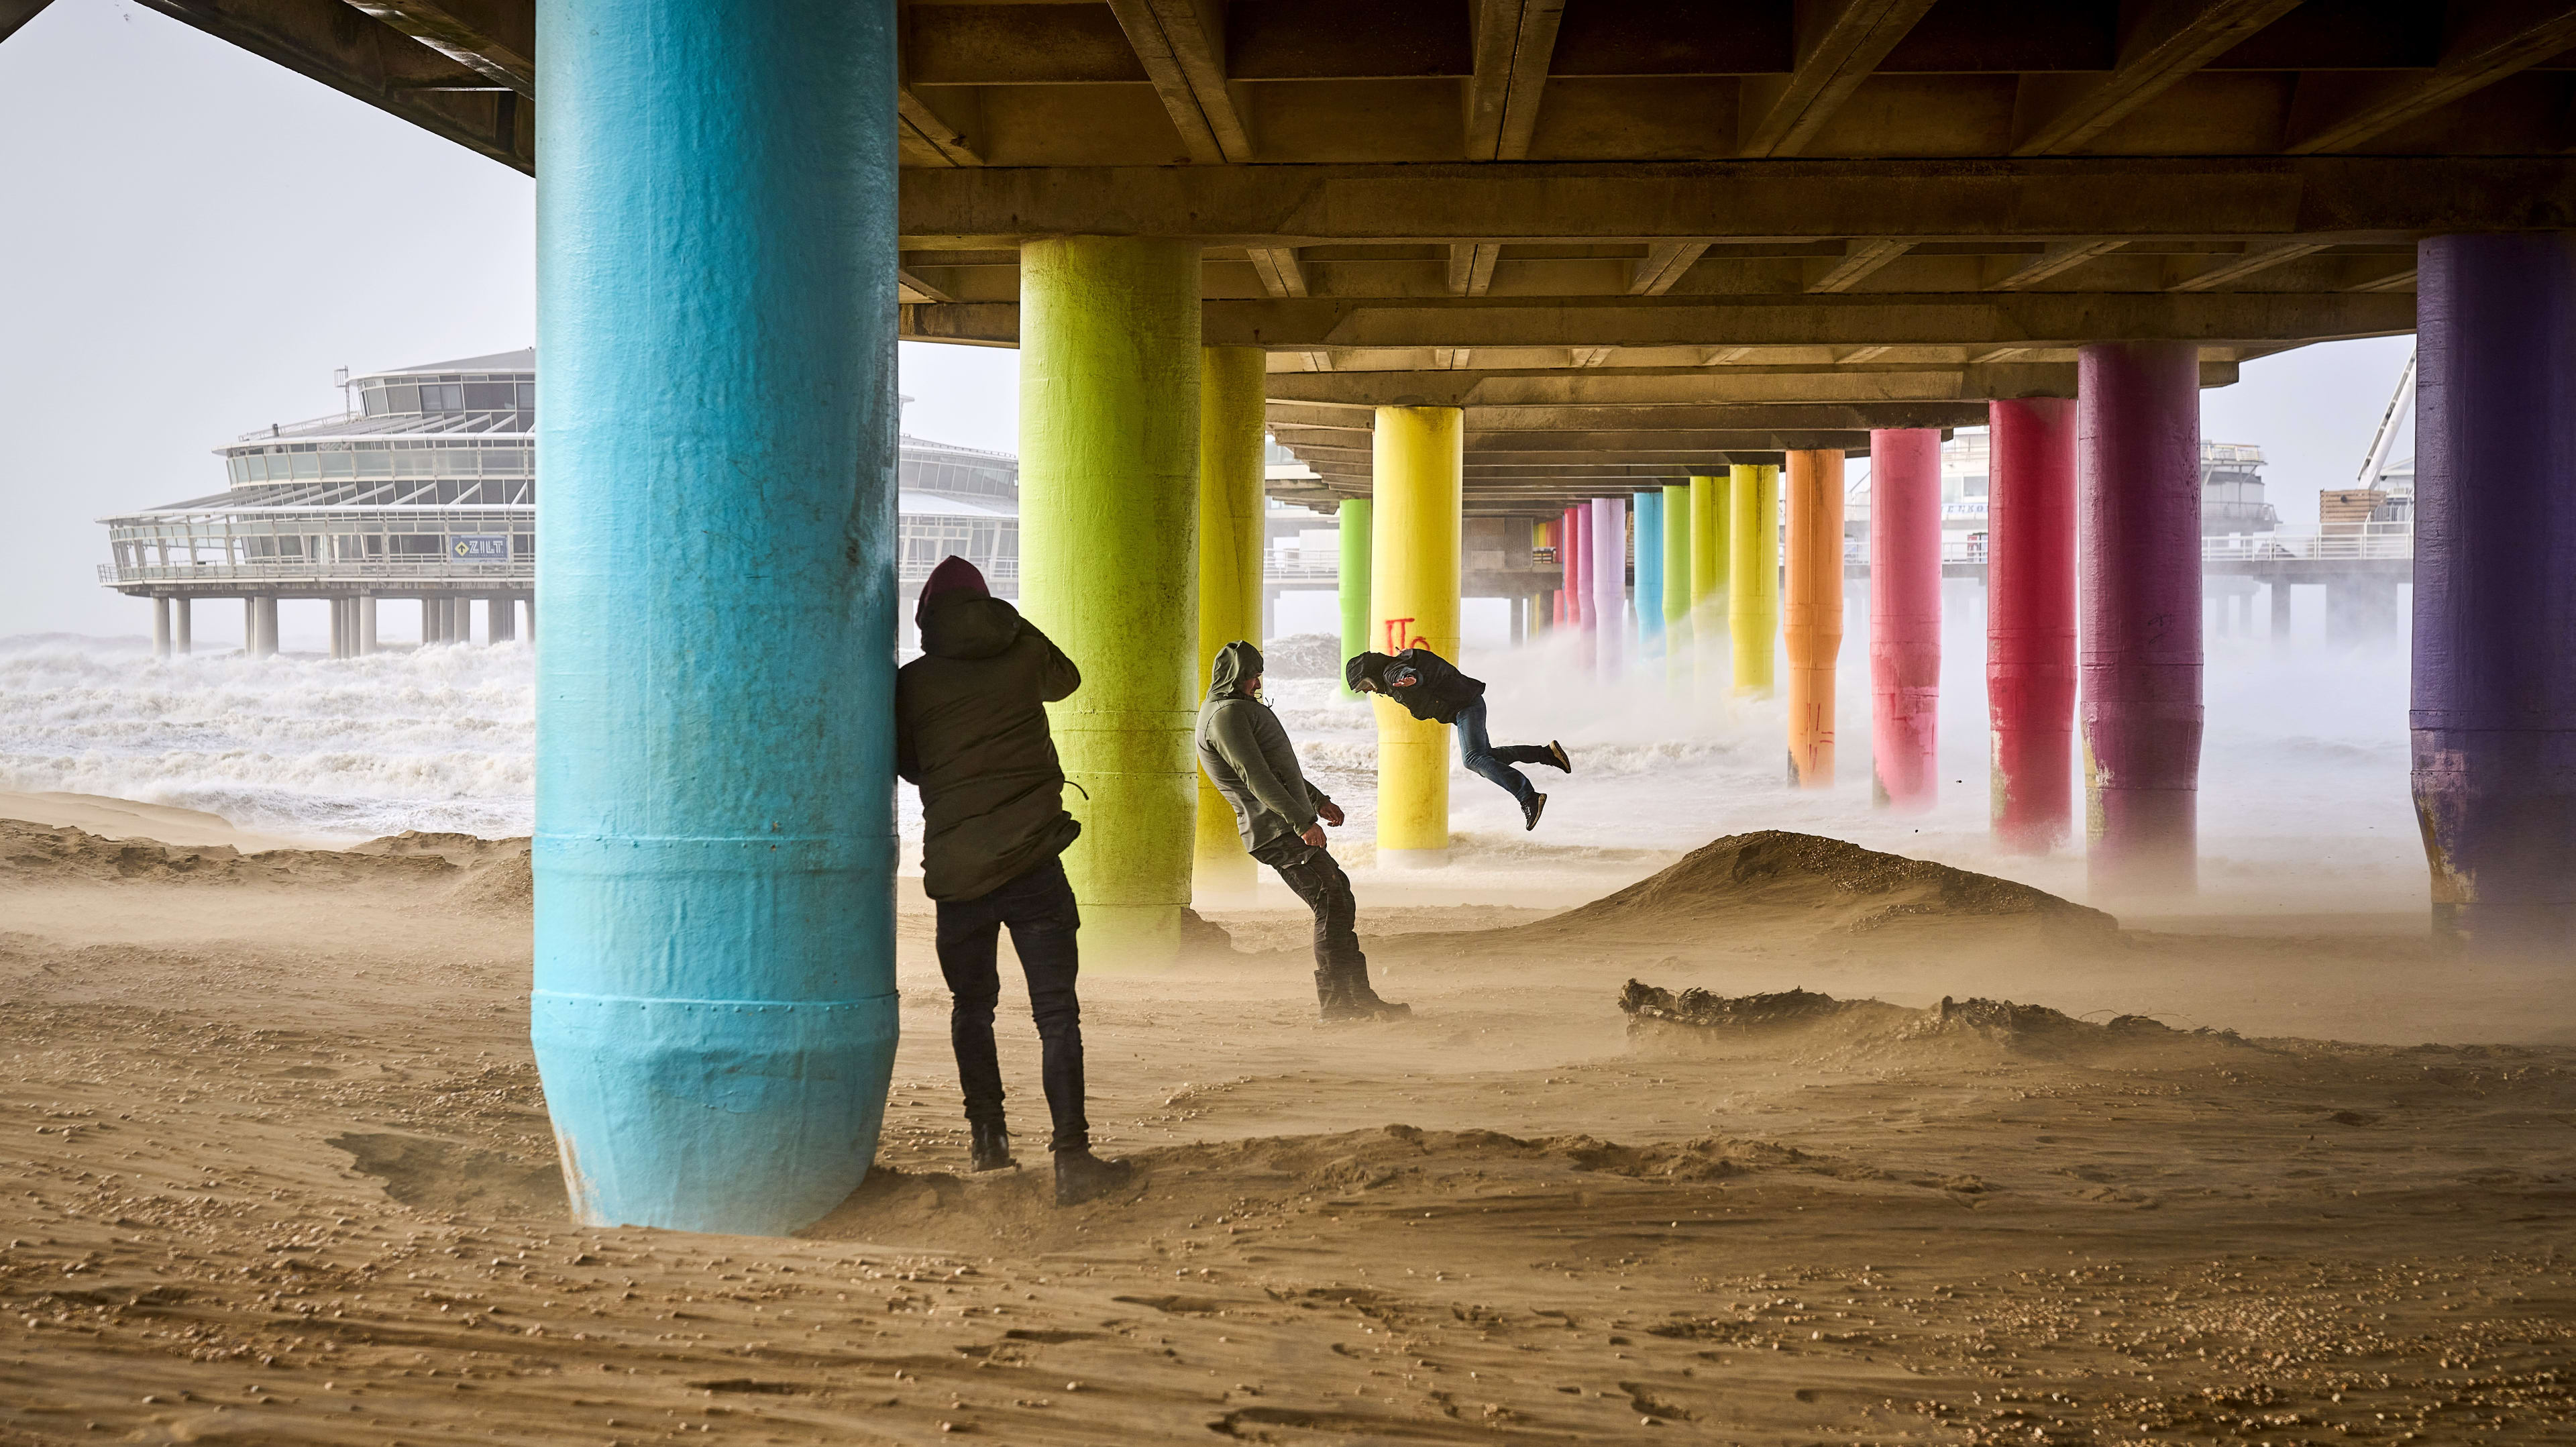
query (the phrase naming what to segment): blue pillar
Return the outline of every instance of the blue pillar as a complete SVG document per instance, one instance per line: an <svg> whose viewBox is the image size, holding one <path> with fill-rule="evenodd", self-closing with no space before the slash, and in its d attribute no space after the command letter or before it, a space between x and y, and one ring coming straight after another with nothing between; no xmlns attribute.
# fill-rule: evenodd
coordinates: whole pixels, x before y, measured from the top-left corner
<svg viewBox="0 0 2576 1447"><path fill-rule="evenodd" d="M2576 626L2576 390L2576 235L2446 235L2419 241L2419 361L2411 710L2413 796L2429 862L2434 932L2486 956L2530 956L2562 964L2576 938L2576 670L2568 651Z"/></svg>
<svg viewBox="0 0 2576 1447"><path fill-rule="evenodd" d="M539 286L541 515L537 584L548 629L537 672L534 1046L578 1219L750 1234L783 1234L819 1219L861 1182L876 1146L894 1050L891 725L895 592L895 58L892 5L834 0L540 0Z"/></svg>
<svg viewBox="0 0 2576 1447"><path fill-rule="evenodd" d="M1664 655L1662 492L1660 487L1634 493L1634 602L1640 638L1640 657L1656 660Z"/></svg>

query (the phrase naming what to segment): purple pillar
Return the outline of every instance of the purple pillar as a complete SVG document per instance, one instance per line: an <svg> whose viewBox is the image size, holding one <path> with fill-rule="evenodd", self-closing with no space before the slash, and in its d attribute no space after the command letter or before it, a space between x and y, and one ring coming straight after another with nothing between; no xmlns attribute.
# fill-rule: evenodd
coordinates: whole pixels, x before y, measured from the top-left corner
<svg viewBox="0 0 2576 1447"><path fill-rule="evenodd" d="M2094 343L2079 350L2076 450L2080 537L2080 722L2085 746L2089 812L2088 875L2097 892L2130 896L2187 893L2196 886L2196 782L2203 724L2202 675L2198 357L2191 343Z"/></svg>
<svg viewBox="0 0 2576 1447"><path fill-rule="evenodd" d="M2487 954L2564 953L2576 934L2576 603L2576 301L2576 236L2539 234L2440 236L2419 242L2419 376L2416 407L2417 491L2411 718L2413 794L2427 852L2435 931Z"/></svg>

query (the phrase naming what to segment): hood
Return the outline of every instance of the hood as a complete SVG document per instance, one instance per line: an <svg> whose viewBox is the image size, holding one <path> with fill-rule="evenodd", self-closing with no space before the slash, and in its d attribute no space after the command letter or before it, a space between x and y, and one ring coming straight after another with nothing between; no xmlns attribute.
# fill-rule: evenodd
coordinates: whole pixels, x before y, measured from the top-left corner
<svg viewBox="0 0 2576 1447"><path fill-rule="evenodd" d="M919 596L919 605L926 605L934 599L950 592L963 592L978 596L989 596L990 590L980 570L962 556L950 555L942 560L929 575ZM916 622L920 614L917 605Z"/></svg>
<svg viewBox="0 0 2576 1447"><path fill-rule="evenodd" d="M1208 698L1212 700L1235 695L1245 681L1264 673L1264 661L1259 649L1248 641L1237 641L1220 647L1211 664Z"/></svg>
<svg viewBox="0 0 2576 1447"><path fill-rule="evenodd" d="M925 599L918 610L923 652L929 656L973 660L993 657L1006 650L1017 637L1022 622L1016 610L1008 601L965 591L956 591Z"/></svg>
<svg viewBox="0 0 2576 1447"><path fill-rule="evenodd" d="M1385 668L1395 661L1391 656L1376 652L1364 652L1349 659L1346 664L1345 675L1346 686L1355 693L1364 679L1374 684L1382 683Z"/></svg>

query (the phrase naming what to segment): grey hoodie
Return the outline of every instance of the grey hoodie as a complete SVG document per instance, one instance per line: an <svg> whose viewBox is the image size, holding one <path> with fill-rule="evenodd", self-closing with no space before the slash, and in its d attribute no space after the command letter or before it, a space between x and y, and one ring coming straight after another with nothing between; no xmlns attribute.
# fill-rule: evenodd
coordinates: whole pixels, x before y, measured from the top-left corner
<svg viewBox="0 0 2576 1447"><path fill-rule="evenodd" d="M1295 840L1316 823L1319 808L1330 799L1304 779L1291 741L1269 706L1239 691L1243 682L1261 673L1263 665L1258 648L1240 640L1220 648L1212 663L1210 687L1197 719L1196 751L1208 779L1234 810L1247 851L1258 857L1274 846Z"/></svg>

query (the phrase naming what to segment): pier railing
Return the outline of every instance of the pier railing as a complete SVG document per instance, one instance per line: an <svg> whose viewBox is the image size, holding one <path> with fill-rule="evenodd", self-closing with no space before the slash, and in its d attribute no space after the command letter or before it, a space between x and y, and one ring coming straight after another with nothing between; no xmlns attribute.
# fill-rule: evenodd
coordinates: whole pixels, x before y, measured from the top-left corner
<svg viewBox="0 0 2576 1447"><path fill-rule="evenodd" d="M2204 537L2203 561L2320 561L2403 560L2413 558L2414 522L2410 519L2339 525L2333 529L2283 529L2270 533Z"/></svg>

